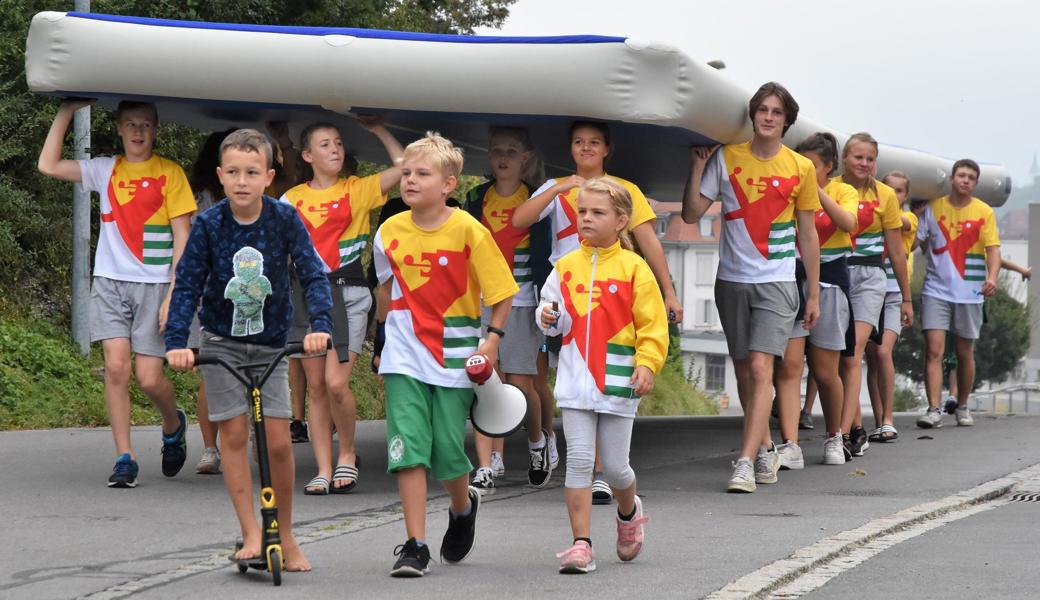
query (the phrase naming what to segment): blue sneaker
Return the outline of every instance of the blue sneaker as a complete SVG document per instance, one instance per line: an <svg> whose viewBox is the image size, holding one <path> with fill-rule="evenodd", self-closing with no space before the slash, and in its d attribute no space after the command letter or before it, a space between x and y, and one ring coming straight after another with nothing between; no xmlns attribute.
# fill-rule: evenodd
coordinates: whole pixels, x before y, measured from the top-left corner
<svg viewBox="0 0 1040 600"><path fill-rule="evenodd" d="M136 479L139 470L138 463L132 459L128 453L121 454L116 462L111 476L108 481L108 486L114 488L134 488L137 484Z"/></svg>
<svg viewBox="0 0 1040 600"><path fill-rule="evenodd" d="M186 436L187 420L186 415L182 410L178 410L177 413L180 423L178 430L172 435L168 436L163 434L162 438L163 444L162 451L162 471L165 476L170 477L177 475L185 463L186 459Z"/></svg>

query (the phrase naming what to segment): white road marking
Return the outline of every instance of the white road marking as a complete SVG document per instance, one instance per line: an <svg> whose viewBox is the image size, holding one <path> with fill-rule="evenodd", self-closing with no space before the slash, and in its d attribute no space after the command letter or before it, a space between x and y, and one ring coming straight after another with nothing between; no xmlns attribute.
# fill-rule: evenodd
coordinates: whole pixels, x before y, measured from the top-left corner
<svg viewBox="0 0 1040 600"><path fill-rule="evenodd" d="M796 598L821 586L834 577L892 546L950 522L991 509L1006 502L1005 496L1014 488L1040 489L1040 463L1027 468L936 501L926 502L869 522L861 526L818 541L797 551L790 556L765 566L729 584L707 596L711 600L729 600L751 598Z"/></svg>

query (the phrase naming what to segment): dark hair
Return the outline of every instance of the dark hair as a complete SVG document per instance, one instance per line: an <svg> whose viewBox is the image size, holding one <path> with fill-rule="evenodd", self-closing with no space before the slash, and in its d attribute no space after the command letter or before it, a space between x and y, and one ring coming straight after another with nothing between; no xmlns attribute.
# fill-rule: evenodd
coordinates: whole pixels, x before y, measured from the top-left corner
<svg viewBox="0 0 1040 600"><path fill-rule="evenodd" d="M118 103L115 113L116 122L120 123L125 113L134 110L142 109L147 110L151 113L154 125L159 125L159 120L156 106L152 103L135 101L129 101L125 100Z"/></svg>
<svg viewBox="0 0 1040 600"><path fill-rule="evenodd" d="M193 165L190 180L190 185L193 192L197 194L208 189L215 197L220 197L223 193L222 185L216 174L216 168L220 163L220 150L222 141L235 129L230 129L223 131L211 133L205 140Z"/></svg>
<svg viewBox="0 0 1040 600"><path fill-rule="evenodd" d="M570 140L573 140L574 133L579 128L586 127L595 129L602 135L607 146L611 148L611 136L609 126L607 123L599 121L587 120L578 120L571 123L569 134Z"/></svg>
<svg viewBox="0 0 1040 600"><path fill-rule="evenodd" d="M337 126L329 122L318 122L309 125L302 130L300 137L300 151L308 150L311 138L316 131L323 129L331 129L342 135Z"/></svg>
<svg viewBox="0 0 1040 600"><path fill-rule="evenodd" d="M799 106L790 93L784 86L776 82L767 82L761 86L751 98L749 102L749 111L748 116L754 123L754 116L760 106L767 97L772 96L776 96L781 102L784 108L785 116L785 123L782 132L783 136L796 121L799 110Z"/></svg>
<svg viewBox="0 0 1040 600"><path fill-rule="evenodd" d="M951 170L951 177L956 174L957 170L961 168L968 168L972 170L976 173L976 178L978 178L981 173L980 168L977 162L969 158L965 158L955 161Z"/></svg>
<svg viewBox="0 0 1040 600"><path fill-rule="evenodd" d="M227 135L221 143L219 150L219 155L221 159L226 151L231 148L247 152L256 152L265 157L268 170L272 167L273 161L273 148L267 136L260 132L254 129L238 129Z"/></svg>
<svg viewBox="0 0 1040 600"><path fill-rule="evenodd" d="M837 168L838 162L838 155L837 142L835 136L828 132L818 132L813 134L800 143L795 149L796 152L803 154L810 152L817 154L823 162L831 167L831 173Z"/></svg>
<svg viewBox="0 0 1040 600"><path fill-rule="evenodd" d="M309 125L303 129L300 135L300 152L297 158L297 179L300 181L308 181L313 179L314 173L312 165L303 159L302 152L308 149L312 137L315 132L322 129L330 129L335 131L342 136L338 126L329 122L318 122ZM346 152L345 147L342 171L348 175L355 175L358 169L358 161L354 156Z"/></svg>

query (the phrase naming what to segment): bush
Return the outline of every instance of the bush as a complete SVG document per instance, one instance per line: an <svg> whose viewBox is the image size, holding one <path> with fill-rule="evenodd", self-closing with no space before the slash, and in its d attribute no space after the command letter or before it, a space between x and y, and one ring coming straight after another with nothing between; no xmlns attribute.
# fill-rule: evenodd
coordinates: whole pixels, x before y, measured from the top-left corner
<svg viewBox="0 0 1040 600"><path fill-rule="evenodd" d="M908 412L913 411L922 406L924 402L912 389L904 387L896 387L894 394L893 408L894 412Z"/></svg>

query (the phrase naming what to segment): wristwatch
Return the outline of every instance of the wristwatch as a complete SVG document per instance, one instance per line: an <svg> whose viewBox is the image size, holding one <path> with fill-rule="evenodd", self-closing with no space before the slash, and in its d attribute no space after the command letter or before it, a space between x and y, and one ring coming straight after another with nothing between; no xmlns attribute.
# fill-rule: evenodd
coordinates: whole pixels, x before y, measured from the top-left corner
<svg viewBox="0 0 1040 600"><path fill-rule="evenodd" d="M505 337L505 331L496 327L489 326L485 329L487 329L488 334L493 333L497 334L500 339Z"/></svg>

